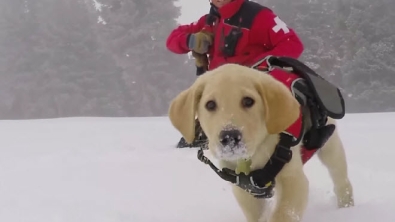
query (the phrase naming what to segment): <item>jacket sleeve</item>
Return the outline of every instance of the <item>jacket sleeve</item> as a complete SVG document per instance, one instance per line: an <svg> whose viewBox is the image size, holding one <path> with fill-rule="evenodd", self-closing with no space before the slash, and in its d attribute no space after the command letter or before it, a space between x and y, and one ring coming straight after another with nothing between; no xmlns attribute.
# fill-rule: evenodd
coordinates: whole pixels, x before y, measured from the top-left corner
<svg viewBox="0 0 395 222"><path fill-rule="evenodd" d="M259 54L255 60L257 62L262 59L269 55L278 56L284 56L291 57L296 59L302 54L304 50L304 46L299 37L292 28L288 27L280 18L269 9L261 11L257 16L254 21L252 28L256 37L260 39L263 45L268 51Z"/></svg>
<svg viewBox="0 0 395 222"><path fill-rule="evenodd" d="M190 51L187 45L187 39L189 34L196 33L200 31L205 27L206 21L206 15L202 17L197 21L193 23L185 25L181 25L176 28L176 29L172 30L168 37L166 41L166 45L167 49L174 53L179 54L185 54L189 52Z"/></svg>

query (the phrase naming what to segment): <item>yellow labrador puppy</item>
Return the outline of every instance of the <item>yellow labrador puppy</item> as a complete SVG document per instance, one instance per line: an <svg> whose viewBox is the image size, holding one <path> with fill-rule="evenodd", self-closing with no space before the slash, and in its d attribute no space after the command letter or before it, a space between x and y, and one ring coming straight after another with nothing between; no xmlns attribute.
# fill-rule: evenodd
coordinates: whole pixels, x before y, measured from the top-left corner
<svg viewBox="0 0 395 222"><path fill-rule="evenodd" d="M225 167L235 170L239 159L251 159L251 170L260 169L266 164L279 140L279 134L292 124L299 117L299 104L287 87L269 75L254 69L234 64L226 64L199 77L191 87L182 92L171 102L169 110L169 117L173 125L183 136L188 143L193 141L195 134L195 116L199 119L203 130L207 135L209 142L208 147L213 156L219 159L221 169ZM248 222L293 222L302 221L308 200L309 182L303 170L303 165L300 155L300 145L292 147L293 156L290 162L285 165L275 179L275 205L270 213L264 213L268 207L267 199L256 198L237 186L233 185L233 192ZM321 161L328 169L334 184L334 189L338 202L339 207L353 206L352 187L348 179L346 159L342 144L336 130L332 136L318 154ZM224 144L223 132L230 129L239 132L236 136L239 141L237 146L228 147ZM328 123L335 123L331 118Z"/></svg>

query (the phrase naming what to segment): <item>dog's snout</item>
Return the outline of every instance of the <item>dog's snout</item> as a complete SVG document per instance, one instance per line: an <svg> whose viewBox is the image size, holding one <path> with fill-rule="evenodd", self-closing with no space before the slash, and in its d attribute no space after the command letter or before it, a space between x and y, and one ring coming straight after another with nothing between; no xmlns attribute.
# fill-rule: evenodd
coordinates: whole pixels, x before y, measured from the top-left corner
<svg viewBox="0 0 395 222"><path fill-rule="evenodd" d="M242 139L242 135L240 131L238 130L222 130L219 136L220 141L223 146L232 146L232 147L237 145L241 140Z"/></svg>

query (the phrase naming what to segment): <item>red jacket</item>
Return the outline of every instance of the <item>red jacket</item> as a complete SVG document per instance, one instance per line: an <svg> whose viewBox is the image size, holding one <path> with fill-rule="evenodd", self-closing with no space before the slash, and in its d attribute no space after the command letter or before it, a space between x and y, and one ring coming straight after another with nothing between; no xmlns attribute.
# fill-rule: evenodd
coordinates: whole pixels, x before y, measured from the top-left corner
<svg viewBox="0 0 395 222"><path fill-rule="evenodd" d="M187 46L187 38L190 33L195 33L203 30L207 30L214 33L214 43L210 48L208 53L210 63L209 70L213 69L225 63L236 63L242 65L251 66L268 55L281 56L285 56L297 58L301 55L304 49L303 45L297 34L275 15L271 10L256 3L244 0L234 0L219 9L220 18L215 21L212 25L206 23L207 15L202 16L198 21L187 25L182 25L173 30L168 37L166 44L167 48L174 53L183 54L190 52ZM235 49L235 54L227 58L221 50L224 45L224 36L228 35L232 27L239 26L240 23L242 35ZM242 5L249 8L244 8L244 16L240 16L240 10ZM244 17L244 22L240 17ZM249 22L249 16L251 21Z"/></svg>

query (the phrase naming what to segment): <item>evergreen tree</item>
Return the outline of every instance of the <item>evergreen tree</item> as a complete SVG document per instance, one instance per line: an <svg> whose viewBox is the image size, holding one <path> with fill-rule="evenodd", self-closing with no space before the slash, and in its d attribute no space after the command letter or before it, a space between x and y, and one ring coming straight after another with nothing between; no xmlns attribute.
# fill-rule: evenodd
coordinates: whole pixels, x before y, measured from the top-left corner
<svg viewBox="0 0 395 222"><path fill-rule="evenodd" d="M342 68L345 78L345 85L347 85L348 102L353 112L361 111L366 112L389 111L395 111L395 97L393 96L395 91L395 80L394 76L395 72L395 23L393 23L395 16L393 12L395 8L395 3L390 0L378 0L373 4L368 1L343 0L338 2L339 7L338 26L342 34L343 43L341 48L344 52L344 57L342 60Z"/></svg>
<svg viewBox="0 0 395 222"><path fill-rule="evenodd" d="M180 9L174 5L174 1L134 0L44 0L38 1L0 0L0 93L0 119L19 118L42 118L72 116L141 116L166 115L169 102L178 93L190 85L196 79L193 61L186 55L176 55L166 49L166 39L172 29L178 25L175 19L180 15ZM301 60L327 79L342 89L346 98L347 112L395 111L395 76L395 29L394 16L395 2L390 0L379 0L372 3L366 0L302 0L298 1L274 0L257 0L262 4L272 9L290 26L300 35L305 47Z"/></svg>
<svg viewBox="0 0 395 222"><path fill-rule="evenodd" d="M111 53L118 66L123 70L122 79L126 93L128 113L134 116L167 115L167 111L169 102L178 92L188 86L195 78L193 70L186 55L175 55L167 50L165 45L166 39L171 30L177 26L175 19L179 16L179 9L170 1L140 0L102 0L93 2L97 11L96 16L98 16L97 33L98 38L103 50Z"/></svg>
<svg viewBox="0 0 395 222"><path fill-rule="evenodd" d="M84 5L77 1L60 0L56 1L43 0L34 2L2 0L2 14L1 25L5 27L0 44L3 49L1 57L2 77L5 82L5 91L10 97L0 106L3 110L3 118L41 118L88 115L125 115L121 104L123 100L118 91L118 83L114 76L117 71L115 64L111 64L105 56L97 53L97 43Z"/></svg>

